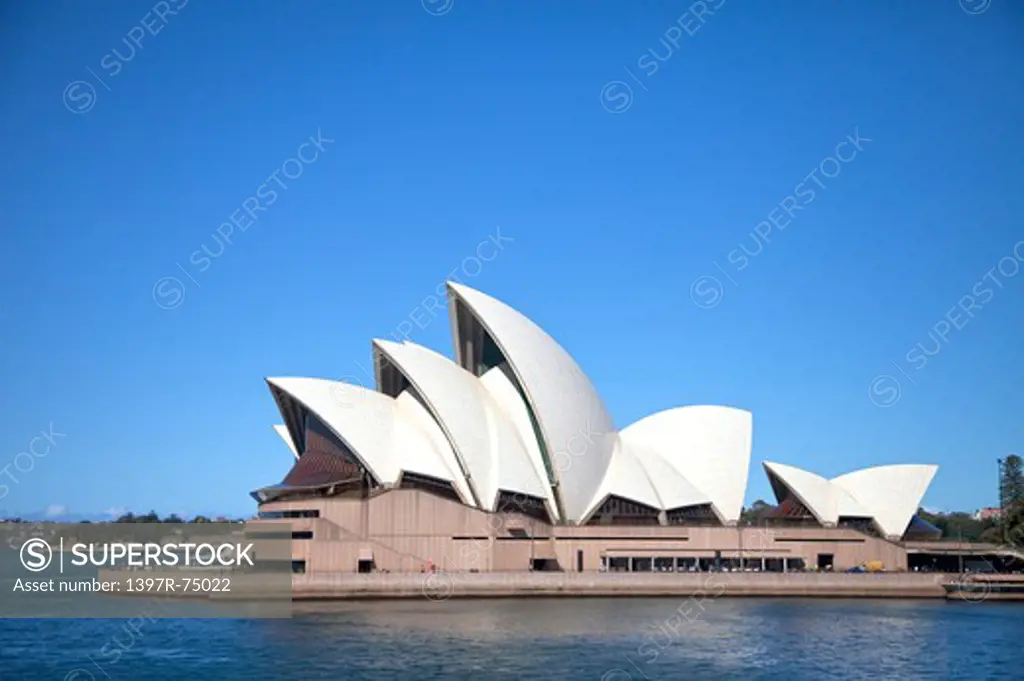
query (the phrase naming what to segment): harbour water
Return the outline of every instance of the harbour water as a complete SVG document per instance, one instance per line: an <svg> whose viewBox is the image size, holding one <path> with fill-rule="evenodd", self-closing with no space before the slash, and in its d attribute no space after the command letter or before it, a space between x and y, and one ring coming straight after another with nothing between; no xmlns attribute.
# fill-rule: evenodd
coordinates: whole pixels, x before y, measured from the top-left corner
<svg viewBox="0 0 1024 681"><path fill-rule="evenodd" d="M138 681L173 679L213 679L217 681L327 679L585 679L612 681L675 679L1012 679L1024 679L1024 608L1020 604L900 600L718 599L696 607L690 599L564 599L426 600L299 604L291 620L19 620L0 621L0 678L5 680Z"/></svg>

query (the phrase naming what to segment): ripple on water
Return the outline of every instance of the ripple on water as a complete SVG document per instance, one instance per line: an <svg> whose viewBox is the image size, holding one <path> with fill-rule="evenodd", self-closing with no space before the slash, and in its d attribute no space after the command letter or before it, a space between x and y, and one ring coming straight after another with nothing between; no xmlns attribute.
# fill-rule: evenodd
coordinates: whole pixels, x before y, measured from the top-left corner
<svg viewBox="0 0 1024 681"><path fill-rule="evenodd" d="M98 679L141 681L174 678L198 678L229 681L271 678L281 681L304 679L461 679L586 678L609 681L673 679L688 676L743 680L832 676L842 678L1019 678L1024 661L1024 611L1016 604L955 604L926 601L727 599L709 602L692 622L673 619L682 601L675 599L511 599L503 600L431 602L427 601L299 604L293 620L162 620L145 624L134 641L124 636L124 620L9 620L0 622L0 679L60 679L81 667ZM101 651L115 639L131 643L117 660Z"/></svg>

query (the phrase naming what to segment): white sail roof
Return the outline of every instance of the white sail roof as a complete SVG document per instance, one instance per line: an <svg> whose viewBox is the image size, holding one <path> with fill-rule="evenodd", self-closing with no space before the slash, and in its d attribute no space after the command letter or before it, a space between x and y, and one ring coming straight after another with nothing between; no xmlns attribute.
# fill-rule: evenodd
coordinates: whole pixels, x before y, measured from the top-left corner
<svg viewBox="0 0 1024 681"><path fill-rule="evenodd" d="M491 510L496 508L499 490L526 494L545 500L549 499L549 487L539 479L515 427L478 378L442 355L416 344L374 340L375 347L402 373L424 401L426 407L450 444L453 456L452 466L463 472L470 489L482 507Z"/></svg>
<svg viewBox="0 0 1024 681"><path fill-rule="evenodd" d="M268 378L267 382L281 391L310 411L342 441L360 462L381 484L394 485L399 483L404 471L432 477L451 483L465 504L473 505L473 497L461 473L452 470L448 462L454 460L454 454L430 415L410 395L401 396L398 400L360 386L313 378Z"/></svg>
<svg viewBox="0 0 1024 681"><path fill-rule="evenodd" d="M621 431L621 437L627 448L656 453L679 473L683 479L710 499L713 509L723 522L734 523L739 519L746 490L752 442L752 417L750 412L725 406L687 406L662 411L635 422Z"/></svg>
<svg viewBox="0 0 1024 681"><path fill-rule="evenodd" d="M614 449L607 473L599 486L586 510L584 520L588 519L604 502L610 495L633 501L658 510L664 510L661 500L639 459L631 452L618 443Z"/></svg>
<svg viewBox="0 0 1024 681"><path fill-rule="evenodd" d="M497 344L513 372L536 419L542 440L542 449L557 480L556 492L567 521L579 521L584 515L609 466L616 440L614 424L594 386L568 353L535 323L503 302L461 284L449 282L450 304L453 311L456 299L461 300ZM459 324L454 321L456 347L461 348Z"/></svg>
<svg viewBox="0 0 1024 681"><path fill-rule="evenodd" d="M293 454L295 458L299 458L299 454L286 425L282 424L278 425L274 425L273 428L278 435L285 443Z"/></svg>
<svg viewBox="0 0 1024 681"><path fill-rule="evenodd" d="M806 470L772 462L764 462L765 469L790 490L817 519L824 524L834 525L841 517L860 517L873 519L883 534L889 537L901 537L905 531L937 469L935 465L891 465L868 468L845 474L829 480Z"/></svg>
<svg viewBox="0 0 1024 681"><path fill-rule="evenodd" d="M493 368L479 378L481 384L515 430L518 441L522 444L536 479L540 481L545 490L545 496L549 501L548 507L553 519L558 519L558 511L551 494L551 489L539 444L534 434L527 407L515 386L500 368Z"/></svg>
<svg viewBox="0 0 1024 681"><path fill-rule="evenodd" d="M710 497L692 484L673 466L657 452L642 445L634 444L628 449L637 459L646 472L661 502L660 507L667 511L712 503ZM623 447L627 446L624 441Z"/></svg>
<svg viewBox="0 0 1024 681"><path fill-rule="evenodd" d="M792 492L806 509L822 524L834 525L838 518L837 505L835 501L835 490L828 480L814 473L794 467L767 461L763 463L764 468Z"/></svg>
<svg viewBox="0 0 1024 681"><path fill-rule="evenodd" d="M938 465L922 464L876 466L856 471L831 479L833 484L849 493L874 519L887 536L902 536L917 510L926 491L938 469Z"/></svg>

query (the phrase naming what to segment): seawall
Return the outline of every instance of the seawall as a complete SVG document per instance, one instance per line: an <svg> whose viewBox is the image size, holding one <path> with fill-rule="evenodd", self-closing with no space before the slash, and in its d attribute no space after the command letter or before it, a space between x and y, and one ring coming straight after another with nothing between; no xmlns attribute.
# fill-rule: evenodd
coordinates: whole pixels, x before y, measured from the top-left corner
<svg viewBox="0 0 1024 681"><path fill-rule="evenodd" d="M543 597L633 597L642 596L773 597L945 598L944 582L950 581L950 575L909 573L845 574L841 573L589 573L418 573L328 574L294 575L292 582L294 600L421 598L444 600L452 598Z"/></svg>

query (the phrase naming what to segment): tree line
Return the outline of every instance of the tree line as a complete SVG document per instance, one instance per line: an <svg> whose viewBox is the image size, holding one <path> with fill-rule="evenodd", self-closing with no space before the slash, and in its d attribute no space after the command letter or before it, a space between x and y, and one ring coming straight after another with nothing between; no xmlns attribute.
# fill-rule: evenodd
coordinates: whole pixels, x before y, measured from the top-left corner
<svg viewBox="0 0 1024 681"><path fill-rule="evenodd" d="M128 511L111 522L118 523L199 523L224 522L244 522L242 519L234 520L223 517L219 517L214 520L202 515L197 515L186 521L176 514L171 514L162 518L152 509L149 513L136 515Z"/></svg>
<svg viewBox="0 0 1024 681"><path fill-rule="evenodd" d="M203 515L196 515L187 521L176 514L171 514L161 518L154 510L148 513L136 515L131 512L127 512L110 521L99 521L81 520L77 522L87 524L94 523L173 523L177 524L196 523L211 523L216 522L243 523L246 519L233 519L225 517L219 517L212 519ZM29 523L33 524L59 522L51 520L28 520L16 517L2 519L2 522L17 523Z"/></svg>

